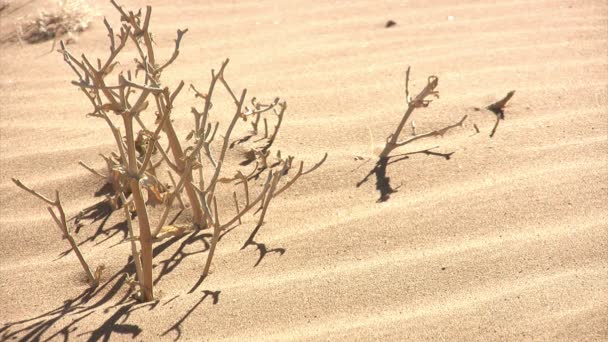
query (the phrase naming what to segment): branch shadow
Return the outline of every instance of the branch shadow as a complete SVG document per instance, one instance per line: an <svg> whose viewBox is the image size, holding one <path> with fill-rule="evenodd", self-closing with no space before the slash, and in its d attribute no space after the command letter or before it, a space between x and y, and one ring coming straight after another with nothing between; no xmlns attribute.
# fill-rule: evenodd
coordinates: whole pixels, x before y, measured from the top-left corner
<svg viewBox="0 0 608 342"><path fill-rule="evenodd" d="M94 341L108 341L111 337L116 338L115 334L122 335L118 338L137 339L142 330L139 326L127 322L131 313L144 307L149 307L151 311L159 302L154 302L141 304L132 298L130 291L123 290L127 283L127 274L135 274L134 260L129 256L125 265L96 288L87 288L75 298L66 300L58 307L31 318L7 323L0 327L0 341L8 340L31 341L62 339L66 342L70 339ZM181 241L175 252L167 258L160 262L161 266L160 272L155 282L173 270L188 256L205 252L209 247L210 234L204 234L199 231L185 237L181 236L169 239L154 247L154 253L157 258L170 247ZM88 316L99 311L103 306L106 313L113 309L117 310L97 328L80 334L74 337L74 333L78 330L78 324ZM204 247L201 251L189 252L184 249L199 241L204 242ZM219 291L206 294L214 298L215 304L218 300ZM60 330L51 335L49 330L53 330L61 325ZM187 317L183 317L175 326L179 326Z"/></svg>
<svg viewBox="0 0 608 342"><path fill-rule="evenodd" d="M83 209L76 215L68 220L72 222L74 228L74 232L78 234L84 226L88 226L100 221L94 232L84 240L79 242L78 247L90 242L98 245L103 243L117 235L122 233L122 240L128 239L128 228L126 220L115 224L107 229L103 229L111 217L115 210L110 199L116 197L113 187L110 183L104 183L94 194L95 197L99 197L104 196L104 199L88 207ZM72 249L70 248L60 253L58 259L60 259L71 253ZM120 198L117 198L116 204L119 209L122 205ZM96 241L100 236L105 236L101 241Z"/></svg>
<svg viewBox="0 0 608 342"><path fill-rule="evenodd" d="M124 274L125 271L133 268L132 261L121 270L107 280L104 284L94 288L87 288L79 295L73 299L65 300L63 304L54 309L48 311L35 317L18 321L6 323L0 330L0 340L18 339L21 341L35 341L42 340L45 333L58 324L60 320L67 316L75 317L70 323L64 326L61 330L45 339L50 340L62 334L64 340L68 340L71 333L77 330L76 324L94 312L94 310L106 304L120 293L120 289L125 283L126 278ZM127 293L116 301L117 305L125 304L131 296Z"/></svg>
<svg viewBox="0 0 608 342"><path fill-rule="evenodd" d="M190 256L203 253L209 250L210 246L210 240L213 234L207 233L203 233L200 231L195 231L187 235L186 239L184 239L174 253L166 259L159 261L158 264L162 266L156 278L153 282L154 286L159 282L161 278L172 271L186 258ZM183 238L183 236L178 236L169 239L156 247L153 250L154 255L158 255L170 246ZM204 246L191 252L184 250L198 241L202 242Z"/></svg>
<svg viewBox="0 0 608 342"><path fill-rule="evenodd" d="M136 338L143 330L138 325L132 324L128 324L127 322L132 312L148 307L149 310L153 310L158 304L157 300L156 302L142 304L134 302L121 306L97 329L79 334L78 338L90 333L91 334L87 340L92 342L101 340L105 341L109 341L112 335L113 334L130 335L130 339ZM107 308L104 312L109 312Z"/></svg>
<svg viewBox="0 0 608 342"><path fill-rule="evenodd" d="M202 298L191 308L174 324L164 332L160 336L166 336L170 331L175 331L177 335L174 339L175 342L180 339L182 335L181 325L194 311L198 306L200 306L207 297L211 297L213 301L213 305L218 304L221 291L214 291L204 290Z"/></svg>
<svg viewBox="0 0 608 342"><path fill-rule="evenodd" d="M115 195L114 189L111 183L106 182L106 183L103 184L101 188L97 190L94 194L95 197L99 197L109 195Z"/></svg>
<svg viewBox="0 0 608 342"><path fill-rule="evenodd" d="M126 220L115 224L108 228L104 228L111 217L114 211L109 201L104 200L95 204L80 211L80 213L73 218L73 224L75 228L75 233L78 234L85 225L84 222L87 222L86 226L92 225L96 222L100 221L94 232L85 239L77 243L79 247L87 243L95 243L95 245L99 245L118 235L122 236L121 242L128 238L128 228ZM72 248L69 248L59 254L59 260L72 252Z"/></svg>
<svg viewBox="0 0 608 342"><path fill-rule="evenodd" d="M391 194L396 193L401 186L393 188L390 183L390 177L387 176L387 166L410 158L410 155L419 154L423 154L431 156L437 156L450 160L452 155L456 152L442 153L431 151L438 147L434 147L425 150L412 152L386 157L380 157L375 165L363 179L355 185L359 187L368 181L371 176L375 174L376 182L376 188L380 195L377 203L389 201Z"/></svg>
<svg viewBox="0 0 608 342"><path fill-rule="evenodd" d="M258 224L252 232L244 244L240 249L243 250L249 246L255 246L259 252L259 256L254 266L257 267L268 253L277 253L281 256L286 252L286 248L276 248L268 249L266 245L267 244L256 242L254 239L262 225L263 224Z"/></svg>
<svg viewBox="0 0 608 342"><path fill-rule="evenodd" d="M252 232L240 250L243 250L249 246L255 246L259 253L259 257L253 267L257 267L266 256L267 254L272 253L276 253L282 256L286 252L286 248L274 248L268 249L265 243L260 243L254 240L262 225L256 225L255 229ZM197 290L200 285L202 284L205 278L202 274L196 282L188 292L190 294ZM224 231L218 238L218 242L228 233L232 230L241 225L235 224L234 226L229 229ZM203 252L207 250L210 246L209 242L205 241L206 248ZM205 237L211 238L211 234Z"/></svg>

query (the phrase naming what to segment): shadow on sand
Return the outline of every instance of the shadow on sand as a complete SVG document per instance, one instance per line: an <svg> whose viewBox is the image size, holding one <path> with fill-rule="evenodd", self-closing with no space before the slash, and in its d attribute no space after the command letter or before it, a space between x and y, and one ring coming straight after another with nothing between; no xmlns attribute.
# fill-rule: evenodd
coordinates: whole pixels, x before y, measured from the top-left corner
<svg viewBox="0 0 608 342"><path fill-rule="evenodd" d="M55 308L31 318L6 323L0 326L0 341L12 340L27 341L71 340L107 341L116 334L123 338L136 339L143 330L137 325L129 322L129 318L134 311L145 309L152 310L158 306L159 301L140 303L131 296L127 282L127 275L136 273L133 260L129 255L125 266L110 276L104 276L102 283L95 288L87 288L74 298L66 300ZM204 253L209 250L211 234L198 230L184 236L173 237L155 245L153 251L155 258L155 284L174 269L189 256ZM120 222L109 228L104 227L114 211L106 199L96 204L83 210L71 220L75 227L75 232L80 231L86 221L87 226L99 223L93 232L88 235L79 245L90 243L97 245L117 235L122 235L121 242L128 237L126 221ZM177 340L181 335L180 326L188 317L207 297L211 297L214 305L219 302L219 291L204 290L200 300L182 317L169 327L165 334L171 331L177 331ZM80 323L88 317L111 313L97 328L84 332L78 331ZM70 253L72 249L60 253L60 258ZM179 217L181 211L176 214L171 223ZM98 193L104 195L105 191L103 187ZM179 297L175 296L169 302ZM98 242L99 237L104 238ZM119 214L123 213L121 208Z"/></svg>
<svg viewBox="0 0 608 342"><path fill-rule="evenodd" d="M391 194L397 192L400 186L393 188L390 183L390 177L387 176L387 166L410 158L410 155L419 154L423 154L431 156L436 156L444 158L449 161L454 152L446 153L442 153L431 151L437 147L432 148L420 151L406 153L393 156L379 158L376 164L363 179L355 185L359 187L368 181L371 176L375 174L376 182L376 188L379 192L380 196L377 202L384 202L388 200Z"/></svg>

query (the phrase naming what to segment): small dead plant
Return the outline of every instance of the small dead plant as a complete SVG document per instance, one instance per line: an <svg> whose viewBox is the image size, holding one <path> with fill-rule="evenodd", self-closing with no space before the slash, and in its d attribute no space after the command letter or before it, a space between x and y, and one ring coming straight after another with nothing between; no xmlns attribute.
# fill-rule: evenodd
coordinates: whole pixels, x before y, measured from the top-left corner
<svg viewBox="0 0 608 342"><path fill-rule="evenodd" d="M409 66L406 71L405 82L405 95L407 108L394 132L387 137L386 143L375 166L357 186L361 186L371 175L375 174L377 182L376 186L381 195L379 201L386 201L396 190L391 187L390 182L390 178L386 176L386 169L389 164L394 163L400 160L407 158L409 154L420 153L439 156L449 159L452 153L445 154L432 151L434 148L427 149L396 156L391 156L391 153L396 149L407 145L415 141L426 138L436 136L442 137L449 131L457 127L462 127L468 115L465 115L457 122L439 129L419 134L417 134L414 122L412 120L412 126L413 136L402 140L399 140L403 130L406 124L415 110L419 108L427 108L432 101L431 97L440 98L437 89L439 79L435 76L429 76L425 87L421 90L419 94L412 98L409 92L410 68Z"/></svg>
<svg viewBox="0 0 608 342"><path fill-rule="evenodd" d="M137 290L142 301L154 300L153 277L153 243L201 229L212 229L213 233L207 258L201 271L203 280L209 273L212 259L221 235L241 223L244 215L251 212L258 213L256 231L261 227L271 202L303 176L312 172L324 162L327 156L305 171L303 162L296 163L294 156L283 156L280 151L271 151L287 108L286 102L278 98L264 104L255 98L247 99L247 88L237 92L224 77L229 60L225 60L217 71L212 70L210 84L204 93L191 86L195 96L202 101L202 109L192 108L193 128L183 139L173 125L176 100L184 87L184 81L171 88L161 82L162 74L179 56L181 43L188 29L178 30L173 53L164 60L156 53L150 29L152 9L149 5L145 11L127 11L112 0L113 5L120 15L121 25L118 32L104 19L109 39L109 53L106 59L90 59L84 54L77 57L68 51L64 42L60 42L62 56L78 80L71 81L91 103L92 109L88 116L100 119L107 125L116 145L116 152L104 157L108 172L100 172L82 162L82 166L111 185L115 195L108 199L115 209L122 207L128 227L128 237L137 274L128 275L130 285ZM213 121L213 100L219 87L229 95L235 106L223 134L218 134L220 123ZM227 154L230 149L255 136L260 144L248 152L252 159L240 165L229 165ZM177 200L181 208L185 207L182 191L189 204L192 221L185 224L165 225L167 218ZM247 137L230 141L237 123L249 120L254 128ZM172 184L168 186L160 180L159 167L168 171ZM42 197L15 180L17 185L40 198ZM264 135L258 129L258 122L264 122ZM117 72L115 67L120 64L123 69L134 66L130 69ZM166 146L161 143L161 133L166 137ZM276 122L273 128L269 128L269 119ZM150 209L160 205L161 211ZM56 205L54 201L44 200L51 205ZM158 212L158 217L153 217L153 212ZM131 53L125 46L132 46ZM132 220L133 210L137 218Z"/></svg>

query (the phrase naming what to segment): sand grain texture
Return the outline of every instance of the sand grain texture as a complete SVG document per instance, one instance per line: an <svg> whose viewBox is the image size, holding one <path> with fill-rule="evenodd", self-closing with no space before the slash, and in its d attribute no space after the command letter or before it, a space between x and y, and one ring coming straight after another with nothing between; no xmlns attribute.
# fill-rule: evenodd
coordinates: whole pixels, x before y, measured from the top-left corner
<svg viewBox="0 0 608 342"><path fill-rule="evenodd" d="M60 257L67 249L42 204L9 182L13 176L46 193L60 189L69 216L101 199L92 196L103 184L76 164L79 159L102 169L97 153L112 150L112 139L102 121L84 117L89 104L69 82L73 78L58 53L48 54L50 42L35 45L3 44L0 48L0 339L103 340L317 340L608 340L608 6L605 1L423 1L389 2L263 1L158 1L149 1L154 6L153 27L161 56L170 56L176 28L189 28L178 60L163 78L172 87L181 79L206 89L210 70L229 57L228 77L237 90L244 87L260 98L283 97L289 106L276 146L311 163L328 151L328 162L274 202L256 239L268 250L263 258L253 245L240 250L255 225L251 217L224 238L218 247L211 276L196 287L206 256L207 233L159 244L155 250L158 302L138 305L128 298L123 269L129 254L120 212L92 219L76 235L91 266L107 265L101 288L90 294L74 254ZM406 66L412 65L412 91L422 88L428 74L438 75L441 98L413 115L419 132L447 125L468 114L466 126L440 137L414 143L402 153L438 146L437 152L455 152L449 160L417 153L387 168L392 186L400 188L388 201L379 203L374 178L356 188L375 162L357 159L378 154L404 109L403 79ZM77 53L106 54L105 32L99 17L70 49ZM32 13L48 2L16 0L0 14L0 34L8 33L17 17ZM517 91L494 138L487 137L495 121L490 112L473 110L496 101L512 89ZM185 133L191 121L192 93L183 92L174 118L177 127ZM100 14L116 18L108 2L95 2ZM130 8L146 5L143 1L120 1ZM383 26L391 18L398 24L388 29ZM474 135L473 122L482 132Z"/></svg>

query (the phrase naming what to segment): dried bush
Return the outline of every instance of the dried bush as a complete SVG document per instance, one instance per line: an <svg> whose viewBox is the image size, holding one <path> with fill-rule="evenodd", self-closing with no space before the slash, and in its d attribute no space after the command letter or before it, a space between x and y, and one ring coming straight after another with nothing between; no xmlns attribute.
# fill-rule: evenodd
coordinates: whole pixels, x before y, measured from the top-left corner
<svg viewBox="0 0 608 342"><path fill-rule="evenodd" d="M4 41L24 41L30 43L37 43L59 38L65 35L69 36L67 42L71 42L75 39L73 34L81 32L88 28L94 16L94 12L86 0L59 0L57 3L57 8L51 11L41 10L37 16L30 16L18 19L16 31L1 40ZM9 7L9 2L0 2L0 10Z"/></svg>
<svg viewBox="0 0 608 342"><path fill-rule="evenodd" d="M116 144L116 152L104 157L108 173L99 172L81 162L82 166L110 184L115 194L108 200L115 209L122 206L128 226L131 251L136 268L136 275L129 275L130 283L146 302L154 298L152 260L154 243L200 229L213 228L213 233L209 251L202 273L203 279L207 276L220 235L240 223L244 215L255 210L259 215L255 231L260 228L271 201L295 183L300 177L313 171L325 161L326 157L305 172L302 161L296 167L293 156L283 157L280 151L270 152L277 135L287 106L279 97L265 105L254 98L247 100L247 89L235 92L224 76L229 60L224 61L218 71L211 70L211 81L205 94L190 86L196 97L202 100L203 107L199 110L192 108L194 127L184 139L180 139L171 119L174 114L176 98L184 88L183 81L172 89L162 83L161 75L179 56L182 39L188 30L178 30L173 53L163 62L156 53L149 28L152 10L149 5L144 13L127 11L111 0L120 15L121 25L118 35L104 18L109 40L109 57L93 61L83 54L78 58L67 50L64 41L60 43L64 60L78 78L71 83L78 87L93 106L88 116L102 119L108 126ZM221 139L216 143L220 124L212 121L213 96L218 87L225 89L234 103L235 109ZM183 207L182 190L187 197L192 220L189 224L164 225L176 199ZM247 151L247 159L240 165L228 165L227 151L257 136L257 146ZM252 130L247 136L230 141L238 121L252 121ZM177 183L171 175L172 187L161 182L159 169L164 167L177 176ZM273 115L277 122L272 130L268 128L268 115ZM136 60L132 68L118 72L116 66L128 67L131 60ZM147 127L143 116L153 116L153 126ZM257 128L263 117L265 130L263 137ZM151 217L155 206L162 207L157 218ZM166 136L167 146L161 145L161 132ZM18 185L40 197L39 195L15 180ZM226 209L226 202L234 205L235 209ZM130 44L135 57L125 47ZM136 213L137 221L132 221L132 211ZM233 176L225 176L226 171L232 172Z"/></svg>

